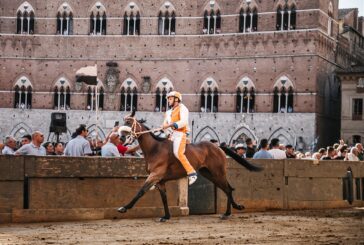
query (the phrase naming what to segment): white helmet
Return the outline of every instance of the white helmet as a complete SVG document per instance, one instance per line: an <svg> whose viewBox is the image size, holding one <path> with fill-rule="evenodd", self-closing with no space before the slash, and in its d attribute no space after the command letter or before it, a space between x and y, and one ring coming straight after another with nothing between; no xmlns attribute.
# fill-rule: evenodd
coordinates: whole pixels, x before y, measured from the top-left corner
<svg viewBox="0 0 364 245"><path fill-rule="evenodd" d="M176 91L172 91L167 94L167 100L169 97L173 97L178 98L182 103L182 97L181 93L180 93Z"/></svg>

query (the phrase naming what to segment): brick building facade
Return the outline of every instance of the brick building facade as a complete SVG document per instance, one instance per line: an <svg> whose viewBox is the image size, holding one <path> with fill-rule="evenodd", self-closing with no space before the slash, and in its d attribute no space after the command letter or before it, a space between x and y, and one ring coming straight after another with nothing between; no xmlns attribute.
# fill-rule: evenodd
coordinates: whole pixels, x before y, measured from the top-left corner
<svg viewBox="0 0 364 245"><path fill-rule="evenodd" d="M22 122L17 113L48 113L64 109L70 116L84 110L94 110L97 103L102 111L112 112L132 110L131 108L150 113L165 110L164 94L172 88L184 94L184 102L194 115L193 119L197 124L214 114L225 114L233 118L240 114L252 117L251 125L247 125L238 120L225 122L238 131L237 125L248 128L254 134L253 125L283 130L275 136L290 135L286 141L293 144L301 137L308 146L317 140L319 145L325 145L337 140L340 134L340 84L333 72L338 68L345 69L355 57L348 50L340 49L338 17L338 0L263 0L171 1L76 1L46 1L34 0L27 2L16 0L0 0L0 105L1 111L14 112L16 124ZM97 64L100 96L95 96L93 87L75 85L75 71L82 67ZM306 114L315 122L309 133L302 133L306 122L288 120L290 114ZM14 125L2 125L1 136L10 133ZM220 131L224 139L230 140L232 135L224 131ZM271 118L270 125L262 124L263 117ZM259 138L272 136L263 130ZM218 123L212 120L209 127L214 128ZM105 121L100 130L106 131Z"/></svg>

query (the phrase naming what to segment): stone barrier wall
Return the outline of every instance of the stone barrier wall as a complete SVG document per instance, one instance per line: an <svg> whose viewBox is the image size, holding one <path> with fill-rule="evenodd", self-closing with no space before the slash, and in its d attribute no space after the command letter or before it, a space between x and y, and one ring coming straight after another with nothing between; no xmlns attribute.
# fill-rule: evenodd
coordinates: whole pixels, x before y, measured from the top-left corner
<svg viewBox="0 0 364 245"><path fill-rule="evenodd" d="M131 200L143 184L147 176L146 167L143 158L124 158L120 159L100 158L39 157L24 156L0 156L0 223L26 222L62 221L79 220L146 217L156 217L163 214L163 207L158 190L150 191L136 204L135 208L124 214L117 213L115 209ZM353 186L354 206L364 206L364 162L323 161L315 163L311 161L301 160L252 160L252 162L264 166L264 171L257 173L248 171L229 158L227 170L229 182L235 189L233 194L236 201L242 204L249 210L284 209L335 208L351 206L343 198L343 178L346 174L346 170L350 166L354 175ZM171 209L172 216L188 215L188 188L186 179L167 183L168 202ZM219 189L216 194L216 212L221 213L225 211L226 205L226 197Z"/></svg>
<svg viewBox="0 0 364 245"><path fill-rule="evenodd" d="M248 209L258 209L262 210L271 209L313 209L338 208L349 207L350 205L343 197L343 193L344 183L343 179L346 175L348 167L351 167L353 175L353 206L364 206L364 162L328 161L324 161L316 162L308 160L251 160L251 161L264 167L264 171L260 172L250 172L229 158L228 170L227 168L229 182L235 189L233 195L236 201L242 204ZM225 194L219 190L217 192L217 212L220 213L224 212L226 207L226 199Z"/></svg>

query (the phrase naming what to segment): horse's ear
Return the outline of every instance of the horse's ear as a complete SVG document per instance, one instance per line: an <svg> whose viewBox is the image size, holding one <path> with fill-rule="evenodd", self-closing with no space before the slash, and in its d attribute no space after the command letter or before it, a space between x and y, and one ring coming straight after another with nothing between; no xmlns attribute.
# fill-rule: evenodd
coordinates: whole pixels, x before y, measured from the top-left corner
<svg viewBox="0 0 364 245"><path fill-rule="evenodd" d="M130 117L134 117L136 113L136 112L137 111L133 110L131 115L130 116Z"/></svg>

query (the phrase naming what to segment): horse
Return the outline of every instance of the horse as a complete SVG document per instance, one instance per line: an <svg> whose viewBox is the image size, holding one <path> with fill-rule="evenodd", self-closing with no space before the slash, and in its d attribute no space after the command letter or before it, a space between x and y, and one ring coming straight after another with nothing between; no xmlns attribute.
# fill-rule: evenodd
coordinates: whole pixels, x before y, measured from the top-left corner
<svg viewBox="0 0 364 245"><path fill-rule="evenodd" d="M182 165L173 153L173 145L170 140L156 136L142 121L138 121L135 117L135 110L131 115L125 118L125 125L131 127L131 133L130 137L134 140L137 139L144 156L147 167L148 176L144 184L133 199L126 205L117 209L118 212L123 213L132 208L135 204L147 191L156 187L160 193L164 208L164 216L159 219L160 222L164 222L170 219L171 216L168 207L165 183L172 180L176 180L187 176L186 172ZM231 205L234 209L243 210L245 207L236 203L231 192L235 189L229 183L227 179L226 172L227 161L226 154L230 156L241 165L251 171L262 171L261 167L250 163L246 160L238 155L227 147L222 145L218 146L210 142L204 141L196 144L187 144L185 152L187 158L196 171L213 183L225 193L227 197L227 207L225 212L220 219L227 219L231 214Z"/></svg>

